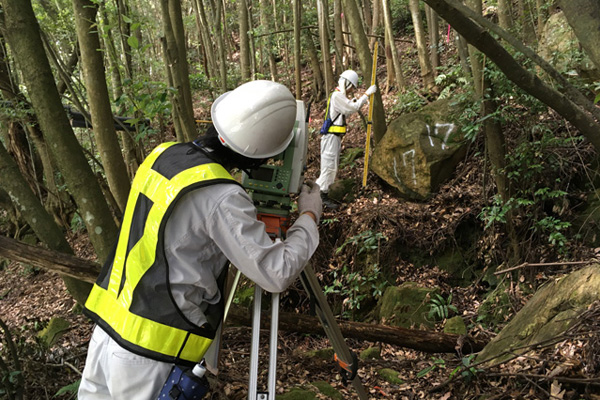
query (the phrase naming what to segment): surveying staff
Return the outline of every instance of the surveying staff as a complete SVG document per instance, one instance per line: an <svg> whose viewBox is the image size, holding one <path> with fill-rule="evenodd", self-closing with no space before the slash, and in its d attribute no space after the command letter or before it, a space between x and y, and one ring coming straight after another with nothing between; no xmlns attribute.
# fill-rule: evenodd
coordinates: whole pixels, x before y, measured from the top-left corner
<svg viewBox="0 0 600 400"><path fill-rule="evenodd" d="M361 97L355 99L352 95L358 84L358 76L356 72L352 70L346 70L340 76L337 87L331 95L329 99L325 117L326 123L328 118L331 120L331 125L322 136L320 146L321 153L320 170L320 174L316 182L320 187L322 200L325 206L331 208L337 208L336 204L329 200L328 195L329 186L334 182L337 173L341 148L341 140L347 129L346 121L346 117L360 110L362 106L368 103L368 97L376 91L377 87L374 85L370 86Z"/></svg>
<svg viewBox="0 0 600 400"><path fill-rule="evenodd" d="M297 106L294 97L284 85L269 81L252 81L216 99L211 108L213 126L193 143L162 143L147 157L135 176L114 254L104 266L88 298L85 311L97 324L92 335L78 395L79 400L105 399L150 400L156 399L173 365L193 366L203 358L223 317L224 301L223 289L229 261L251 280L268 292L280 292L286 289L298 276L318 245L319 236L317 227L322 207L318 186L311 182L304 184L298 198L299 217L289 229L286 240L274 243L268 235L262 222L257 221L257 211L250 197L228 172L233 168L252 170L286 149L292 140Z"/></svg>

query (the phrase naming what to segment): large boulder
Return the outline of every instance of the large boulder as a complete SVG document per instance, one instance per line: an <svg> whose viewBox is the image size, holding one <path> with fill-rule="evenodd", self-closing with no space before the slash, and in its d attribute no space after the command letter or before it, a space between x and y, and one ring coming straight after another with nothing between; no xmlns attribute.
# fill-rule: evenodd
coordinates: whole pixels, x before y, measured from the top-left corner
<svg viewBox="0 0 600 400"><path fill-rule="evenodd" d="M491 363L500 362L511 357L513 353L521 354L527 351L529 346L536 344L547 343L559 336L578 321L578 317L594 302L600 300L600 264L594 264L576 271L559 280L552 281L540 289L500 332L477 356L477 362L486 360Z"/></svg>
<svg viewBox="0 0 600 400"><path fill-rule="evenodd" d="M456 122L463 109L449 99L434 102L413 113L403 115L391 122L384 136L376 146L373 153L371 168L376 174L389 184L398 189L402 197L412 200L425 200L429 195L437 190L442 183L450 177L459 161L464 157L466 149L466 143L459 127Z"/></svg>
<svg viewBox="0 0 600 400"><path fill-rule="evenodd" d="M555 69L561 73L569 75L577 74L586 79L592 81L600 79L600 72L593 64L585 52L581 48L579 42L562 11L560 11L550 16L544 26L538 47L538 51L539 55L552 65Z"/></svg>

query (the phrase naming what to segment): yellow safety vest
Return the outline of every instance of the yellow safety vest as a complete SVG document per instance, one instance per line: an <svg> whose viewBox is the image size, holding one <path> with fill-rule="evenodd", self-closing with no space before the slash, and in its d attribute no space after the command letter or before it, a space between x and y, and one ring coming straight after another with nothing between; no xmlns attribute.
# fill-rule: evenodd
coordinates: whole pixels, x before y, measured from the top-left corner
<svg viewBox="0 0 600 400"><path fill-rule="evenodd" d="M345 117L343 114L339 114L335 119L332 119L332 125L329 127L328 132L333 134L340 135L340 136L345 134L347 130L346 122ZM330 103L333 93L329 98L327 104L326 112L325 116L330 118ZM334 125L335 120L341 116L342 118L342 125Z"/></svg>
<svg viewBox="0 0 600 400"><path fill-rule="evenodd" d="M184 194L201 187L218 183L237 183L221 165L213 162L189 143L165 143L157 147L140 166L133 181L125 213L114 253L105 264L85 304L85 312L121 346L137 354L161 361L185 365L191 365L200 361L213 339L223 314L224 303L209 306L206 312L208 323L200 327L188 320L178 308L171 293L163 241L166 222L176 203ZM226 272L225 268L219 283L222 290Z"/></svg>

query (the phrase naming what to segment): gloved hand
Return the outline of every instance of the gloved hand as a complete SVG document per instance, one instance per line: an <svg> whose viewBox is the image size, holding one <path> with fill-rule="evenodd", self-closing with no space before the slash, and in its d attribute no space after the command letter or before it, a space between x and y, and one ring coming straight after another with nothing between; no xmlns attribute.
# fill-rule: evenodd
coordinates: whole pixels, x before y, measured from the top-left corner
<svg viewBox="0 0 600 400"><path fill-rule="evenodd" d="M373 94L377 91L377 87L376 85L372 85L366 90L365 94L368 96L372 95Z"/></svg>
<svg viewBox="0 0 600 400"><path fill-rule="evenodd" d="M322 212L322 201L320 193L320 186L313 181L307 180L302 186L300 194L297 201L299 213L310 212L314 214L316 218L316 222L318 225Z"/></svg>

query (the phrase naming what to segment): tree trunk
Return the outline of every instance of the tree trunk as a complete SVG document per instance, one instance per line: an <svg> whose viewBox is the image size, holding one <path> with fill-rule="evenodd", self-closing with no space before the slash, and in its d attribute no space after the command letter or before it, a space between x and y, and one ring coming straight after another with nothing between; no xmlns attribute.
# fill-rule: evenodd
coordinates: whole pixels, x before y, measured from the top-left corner
<svg viewBox="0 0 600 400"><path fill-rule="evenodd" d="M213 8L213 25L214 37L216 41L216 50L219 61L220 88L222 92L227 92L227 65L225 45L223 36L222 17L222 4L220 0L217 0Z"/></svg>
<svg viewBox="0 0 600 400"><path fill-rule="evenodd" d="M483 100L481 114L481 119L485 121L483 127L485 135L488 159L490 160L492 176L496 185L497 192L500 196L504 206L511 197L511 193L510 182L507 177L505 171L507 154L504 136L502 127L497 117L493 117L498 113L498 105L495 99L494 91L490 81L487 77L484 77L484 90L486 94ZM506 230L509 240L511 252L508 258L509 266L515 266L521 259L521 255L520 246L514 224L514 211L510 208L506 216Z"/></svg>
<svg viewBox="0 0 600 400"><path fill-rule="evenodd" d="M334 34L334 40L336 56L335 60L336 60L335 64L336 68L335 72L335 76L340 76L345 69L344 59L343 54L344 56L344 38L342 26L342 11L341 0L334 0L334 12L333 16Z"/></svg>
<svg viewBox="0 0 600 400"><path fill-rule="evenodd" d="M398 84L398 92L404 92L406 85L403 73L402 68L401 60L399 55L394 41L394 37L392 27L392 19L390 5L390 0L381 0L382 4L382 9L383 13L386 36L389 40L390 50L391 52L395 78Z"/></svg>
<svg viewBox="0 0 600 400"><path fill-rule="evenodd" d="M210 32L210 26L207 19L205 9L202 0L191 0L194 1L197 7L198 16L200 20L200 25L205 52L207 58L208 70L207 76L210 78L218 76L216 63L214 53L213 42L211 39L213 38Z"/></svg>
<svg viewBox="0 0 600 400"><path fill-rule="evenodd" d="M532 10L530 3L529 5L530 0L517 0L518 9L519 13L519 18L521 26L521 36L523 41L529 45L533 44L536 39L536 34L533 21Z"/></svg>
<svg viewBox="0 0 600 400"><path fill-rule="evenodd" d="M277 81L277 71L275 59L272 45L273 39L272 34L267 36L263 36L263 39L266 43L262 46L266 51L269 68L270 73L272 81ZM259 0L260 18L262 27L268 32L272 32L272 24L273 16L268 16L269 9L270 7L267 0Z"/></svg>
<svg viewBox="0 0 600 400"><path fill-rule="evenodd" d="M179 0L161 0L161 4L164 33L165 37L167 66L176 92L171 97L174 110L174 118L178 118L178 123L174 123L177 131L178 126L182 131L177 133L178 138L183 138L183 141L190 141L195 139L197 135L193 114L193 110L188 106L186 91L189 91L189 79L187 65L187 61L184 66L181 63L183 57L186 57L186 48L180 48L181 39L177 39L177 31L172 21L182 18L181 13L173 15L173 4Z"/></svg>
<svg viewBox="0 0 600 400"><path fill-rule="evenodd" d="M51 249L59 252L72 254L72 251L62 232L41 204L39 200L29 188L19 171L16 165L7 152L2 144L0 144L0 187L11 194L11 200L19 210L27 210L21 214L34 231L37 237ZM62 276L67 288L71 294L79 303L83 304L91 288L90 284L68 277ZM32 252L31 255L37 255L37 252Z"/></svg>
<svg viewBox="0 0 600 400"><path fill-rule="evenodd" d="M91 0L72 0L78 40L80 45L82 64L90 109L91 118L95 139L102 162L110 190L121 213L124 211L130 188L129 176L122 172L127 170L117 137L109 97L104 68L103 54L100 50L100 44L96 20L97 6Z"/></svg>
<svg viewBox="0 0 600 400"><path fill-rule="evenodd" d="M251 76L250 65L250 49L248 33L249 29L248 19L249 17L248 8L246 0L238 0L238 14L240 50L240 63L241 79L242 83L249 81Z"/></svg>
<svg viewBox="0 0 600 400"><path fill-rule="evenodd" d="M133 79L133 67L131 51L131 47L129 46L128 39L131 35L131 24L123 19L124 15L127 19L131 17L129 7L126 0L116 0L118 10L117 14L119 30L124 61L124 67L127 78Z"/></svg>
<svg viewBox="0 0 600 400"><path fill-rule="evenodd" d="M371 37L369 44L371 49L375 41L377 40L376 35L382 35L381 29L382 23L383 18L381 14L381 0L373 0L372 15L371 32L373 36Z"/></svg>
<svg viewBox="0 0 600 400"><path fill-rule="evenodd" d="M306 51L307 52L313 75L312 84L313 82L313 95L317 100L322 98L327 95L325 92L323 75L321 69L321 64L318 55L316 47L314 44L312 37L309 31L306 31L305 35Z"/></svg>
<svg viewBox="0 0 600 400"><path fill-rule="evenodd" d="M483 62L481 53L473 45L469 44L468 47L469 58L471 66L471 70L473 79L474 90L477 97L482 99L483 95ZM465 2L467 7L471 9L475 13L478 15L482 14L482 0L466 0Z"/></svg>
<svg viewBox="0 0 600 400"><path fill-rule="evenodd" d="M321 56L323 63L324 90L326 97L336 84L333 73L331 61L331 55L329 50L330 46L329 30L328 25L328 5L327 0L317 0L317 10L319 29Z"/></svg>
<svg viewBox="0 0 600 400"><path fill-rule="evenodd" d="M177 50L178 64L181 76L182 94L186 111L186 118L182 123L190 125L185 128L186 132L191 129L192 135L187 139L191 140L196 139L197 135L194 117L193 103L190 86L189 75L189 67L187 59L187 43L185 37L185 32L183 22L182 10L180 1L168 0L169 13Z"/></svg>
<svg viewBox="0 0 600 400"><path fill-rule="evenodd" d="M440 59L439 55L440 49L439 22L439 18L436 12L429 7L430 6L425 5L425 8L427 17L427 21L429 36L430 59L434 77L437 76L437 69L440 65Z"/></svg>
<svg viewBox="0 0 600 400"><path fill-rule="evenodd" d="M510 0L498 0L498 18L499 26L508 31L513 28L512 9L512 5Z"/></svg>
<svg viewBox="0 0 600 400"><path fill-rule="evenodd" d="M423 0L428 4L443 18L478 49L486 54L512 82L553 109L560 115L571 123L593 144L596 149L600 151L600 125L560 91L555 90L536 76L522 67L522 63L516 60L488 33L478 25L473 22L445 0Z"/></svg>
<svg viewBox="0 0 600 400"><path fill-rule="evenodd" d="M302 13L302 4L301 0L293 0L293 16L294 38L294 65L295 89L296 99L299 100L302 98L302 90L301 69L302 65L301 60L301 35Z"/></svg>
<svg viewBox="0 0 600 400"><path fill-rule="evenodd" d="M105 199L94 175L91 170L71 127L63 108L43 46L38 25L30 1L20 0L2 0L5 19L6 36L20 69L41 129L47 142L52 144L50 148L53 153L53 158L62 174L69 190L79 207L79 211L86 226L90 240L100 261L103 262L108 256L117 237L117 229Z"/></svg>
<svg viewBox="0 0 600 400"><path fill-rule="evenodd" d="M573 30L581 45L586 52L598 70L600 67L600 2L597 0L558 0L559 5L563 11L568 22Z"/></svg>
<svg viewBox="0 0 600 400"><path fill-rule="evenodd" d="M357 53L361 68L364 77L371 77L373 60L372 55L368 46L368 41L364 31L358 8L355 0L344 0L344 10L356 48ZM381 95L381 91L377 90L373 97L373 138L375 145L379 142L385 133L387 128L385 118L386 118Z"/></svg>
<svg viewBox="0 0 600 400"><path fill-rule="evenodd" d="M419 0L409 0L409 6L412 18L417 46L418 56L424 88L428 91L432 89L435 83L432 69L430 61L429 54L427 50L425 34L421 15L419 7Z"/></svg>

